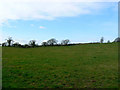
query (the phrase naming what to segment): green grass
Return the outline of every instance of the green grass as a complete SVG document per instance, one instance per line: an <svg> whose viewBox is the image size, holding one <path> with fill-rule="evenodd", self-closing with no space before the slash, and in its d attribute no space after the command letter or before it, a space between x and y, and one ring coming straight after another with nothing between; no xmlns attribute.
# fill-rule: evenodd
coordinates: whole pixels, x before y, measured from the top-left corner
<svg viewBox="0 0 120 90"><path fill-rule="evenodd" d="M69 46L65 46L57 47L59 46L52 47L48 47L28 48L21 48L7 47L3 47L3 62L2 60L3 66L3 71L2 76L3 74L3 80L2 82L3 88L86 88L84 87L91 88L118 88L118 50L117 43L114 43L110 44L91 44L81 45Z"/></svg>

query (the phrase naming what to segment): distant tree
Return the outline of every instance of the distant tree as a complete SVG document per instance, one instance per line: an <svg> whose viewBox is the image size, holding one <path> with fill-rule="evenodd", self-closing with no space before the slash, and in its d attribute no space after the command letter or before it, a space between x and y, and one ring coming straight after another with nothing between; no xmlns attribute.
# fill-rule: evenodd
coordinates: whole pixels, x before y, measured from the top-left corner
<svg viewBox="0 0 120 90"><path fill-rule="evenodd" d="M64 40L62 40L61 43L63 45L69 45L67 44L71 41L68 39Z"/></svg>
<svg viewBox="0 0 120 90"><path fill-rule="evenodd" d="M120 42L120 37L119 37L117 38L112 42Z"/></svg>
<svg viewBox="0 0 120 90"><path fill-rule="evenodd" d="M31 40L30 42L29 40L29 45L33 47L37 46L36 45L36 41L35 40Z"/></svg>
<svg viewBox="0 0 120 90"><path fill-rule="evenodd" d="M31 47L27 44L23 45L24 49L25 48Z"/></svg>
<svg viewBox="0 0 120 90"><path fill-rule="evenodd" d="M102 37L101 36L100 43L103 43L104 42L104 38Z"/></svg>
<svg viewBox="0 0 120 90"><path fill-rule="evenodd" d="M39 47L38 43L37 45L36 43L36 47Z"/></svg>
<svg viewBox="0 0 120 90"><path fill-rule="evenodd" d="M52 46L56 44L57 44L58 41L55 39L53 38L49 40L48 39L47 44Z"/></svg>
<svg viewBox="0 0 120 90"><path fill-rule="evenodd" d="M17 42L12 45L14 47L19 47L21 45Z"/></svg>
<svg viewBox="0 0 120 90"><path fill-rule="evenodd" d="M13 37L8 37L10 38L6 39L9 47L11 46L12 42L14 42L12 38Z"/></svg>
<svg viewBox="0 0 120 90"><path fill-rule="evenodd" d="M47 46L48 45L47 42L42 42L42 46Z"/></svg>
<svg viewBox="0 0 120 90"><path fill-rule="evenodd" d="M107 43L110 43L110 40L108 40Z"/></svg>
<svg viewBox="0 0 120 90"><path fill-rule="evenodd" d="M23 46L19 43L18 46L19 47Z"/></svg>
<svg viewBox="0 0 120 90"><path fill-rule="evenodd" d="M1 44L3 45L1 46L7 46L7 42L5 42Z"/></svg>

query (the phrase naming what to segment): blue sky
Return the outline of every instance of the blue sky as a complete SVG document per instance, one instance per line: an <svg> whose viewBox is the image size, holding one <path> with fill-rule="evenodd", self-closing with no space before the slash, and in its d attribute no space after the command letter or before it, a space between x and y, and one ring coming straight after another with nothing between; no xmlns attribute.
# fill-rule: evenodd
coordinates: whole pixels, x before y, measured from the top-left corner
<svg viewBox="0 0 120 90"><path fill-rule="evenodd" d="M28 11L24 11L22 12L19 8L12 11L14 11L15 12L10 12L13 14L13 17L7 16L9 18L1 25L2 29L2 32L3 36L1 41L4 41L4 39L9 37L10 35L17 43L17 41L23 44L26 43L27 43L31 40L36 40L39 44L43 41L45 41L49 39L54 38L60 41L64 39L70 39L71 42L98 42L102 36L103 38L104 36L105 41L109 40L112 41L117 37L118 37L118 13L117 2L110 2L104 3L106 2L98 3L83 3L79 2L75 3L64 3L58 4L58 1L57 3L58 5L50 9L47 8L51 7L48 3L46 7L46 3L44 6L42 6L43 9L46 8L45 10L39 9L42 7L35 7L31 8L34 10L29 11L29 9L24 9ZM24 5L24 8L27 7L31 6L29 2L28 4ZM51 5L54 5L56 3L51 3ZM16 10L20 10L18 15L18 11ZM35 3L33 6L38 4ZM15 13L16 15L15 17L14 15Z"/></svg>

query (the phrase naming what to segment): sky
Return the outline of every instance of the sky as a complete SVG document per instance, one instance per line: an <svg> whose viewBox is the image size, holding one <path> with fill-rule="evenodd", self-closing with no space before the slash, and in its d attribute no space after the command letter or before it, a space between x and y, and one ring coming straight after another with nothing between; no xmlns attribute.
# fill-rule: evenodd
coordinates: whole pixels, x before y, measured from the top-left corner
<svg viewBox="0 0 120 90"><path fill-rule="evenodd" d="M117 37L118 37L118 4L117 0L109 0L105 1L105 0L95 0L91 0L91 2L85 1L87 2L82 2L82 0L75 0L77 1L71 0L0 0L0 12L1 10L0 19L0 42L5 42L5 38L12 37L14 41L19 42L22 44L28 43L31 40L36 40L39 45L42 41L46 41L52 38L53 38L57 39L60 43L61 40L68 39L73 43L98 42L99 42L101 37L104 37L104 40L107 41L109 40L112 41ZM110 1L111 2L107 2L107 1Z"/></svg>

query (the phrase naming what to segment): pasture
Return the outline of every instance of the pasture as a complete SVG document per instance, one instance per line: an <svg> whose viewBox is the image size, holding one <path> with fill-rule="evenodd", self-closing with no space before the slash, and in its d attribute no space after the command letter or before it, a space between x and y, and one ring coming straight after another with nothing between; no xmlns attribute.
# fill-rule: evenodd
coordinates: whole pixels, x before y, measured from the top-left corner
<svg viewBox="0 0 120 90"><path fill-rule="evenodd" d="M2 63L2 82L3 88L118 88L118 47L117 43L111 43L109 44L87 44L83 45L65 46L58 46L30 48L22 48L8 47L4 47L2 48L3 52Z"/></svg>

